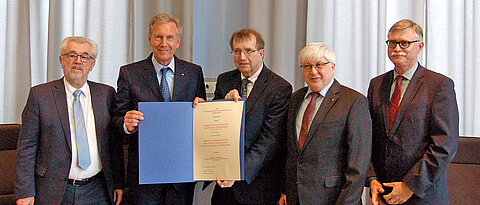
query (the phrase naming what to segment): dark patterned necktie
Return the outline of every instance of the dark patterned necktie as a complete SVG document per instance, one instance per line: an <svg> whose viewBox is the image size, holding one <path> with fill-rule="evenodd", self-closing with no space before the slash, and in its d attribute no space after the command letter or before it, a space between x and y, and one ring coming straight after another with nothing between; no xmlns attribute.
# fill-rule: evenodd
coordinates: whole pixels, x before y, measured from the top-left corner
<svg viewBox="0 0 480 205"><path fill-rule="evenodd" d="M319 95L319 93L317 92L312 92L311 94L310 92L311 98L311 99L305 111L303 116L301 129L300 131L298 143L300 151L301 150L305 142L307 134L308 134L310 119L312 112L314 109L316 103L316 99Z"/></svg>
<svg viewBox="0 0 480 205"><path fill-rule="evenodd" d="M401 90L401 83L403 79L403 77L399 75L399 76L396 77L396 82L395 86L394 91L390 100L389 113L389 130L393 129L392 128L395 117L398 110L400 100Z"/></svg>
<svg viewBox="0 0 480 205"><path fill-rule="evenodd" d="M169 102L171 101L170 96L169 88L168 83L166 78L168 70L170 70L169 66L164 68L162 68L161 71L162 77L160 86L161 88L162 95L164 99L165 102Z"/></svg>
<svg viewBox="0 0 480 205"><path fill-rule="evenodd" d="M242 97L246 99L247 97L248 99L248 90L247 88L250 83L252 83L248 78L244 78L242 81L241 94Z"/></svg>

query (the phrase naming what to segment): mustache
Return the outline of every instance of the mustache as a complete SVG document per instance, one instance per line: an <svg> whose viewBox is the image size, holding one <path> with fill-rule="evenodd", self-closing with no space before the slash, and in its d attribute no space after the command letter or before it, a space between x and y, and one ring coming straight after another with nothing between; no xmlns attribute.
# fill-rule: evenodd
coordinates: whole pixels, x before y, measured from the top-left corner
<svg viewBox="0 0 480 205"><path fill-rule="evenodd" d="M406 56L406 53L404 52L397 52L393 51L393 53L392 51L390 55L393 56Z"/></svg>

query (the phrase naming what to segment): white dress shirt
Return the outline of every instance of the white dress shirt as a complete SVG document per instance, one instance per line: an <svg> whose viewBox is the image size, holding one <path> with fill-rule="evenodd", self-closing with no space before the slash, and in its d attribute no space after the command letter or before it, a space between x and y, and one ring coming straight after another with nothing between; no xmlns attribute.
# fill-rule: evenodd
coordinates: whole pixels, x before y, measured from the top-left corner
<svg viewBox="0 0 480 205"><path fill-rule="evenodd" d="M84 116L87 133L91 162L90 166L85 170L79 167L77 162L78 158L77 146L76 141L75 124L73 110L74 96L73 94L77 89L68 83L64 77L64 82L66 94L67 102L68 114L70 125L72 160L69 175L69 179L80 179L89 178L94 176L102 170L102 166L98 150L95 126L95 122L92 104L90 90L87 82L79 89L83 92L80 96L80 100Z"/></svg>
<svg viewBox="0 0 480 205"><path fill-rule="evenodd" d="M252 76L248 77L249 78L245 77L241 72L241 79L244 80L242 79L246 78L251 82L247 86L247 96L250 96L250 93L254 86L255 82L258 78L258 77L261 72L263 68L263 64L262 62L260 69L257 70ZM242 91L238 91L240 92ZM238 93L240 94L242 93Z"/></svg>

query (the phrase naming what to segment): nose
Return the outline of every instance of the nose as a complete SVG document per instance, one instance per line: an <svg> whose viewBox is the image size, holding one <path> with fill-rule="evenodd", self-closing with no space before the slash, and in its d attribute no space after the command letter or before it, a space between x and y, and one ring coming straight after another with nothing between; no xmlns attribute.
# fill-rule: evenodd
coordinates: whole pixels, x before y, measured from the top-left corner
<svg viewBox="0 0 480 205"><path fill-rule="evenodd" d="M82 62L81 56L79 56L81 55L77 56L74 62L78 64L81 64Z"/></svg>
<svg viewBox="0 0 480 205"><path fill-rule="evenodd" d="M394 50L398 50L396 51L401 50L403 49L400 47L400 43L396 43L394 49Z"/></svg>

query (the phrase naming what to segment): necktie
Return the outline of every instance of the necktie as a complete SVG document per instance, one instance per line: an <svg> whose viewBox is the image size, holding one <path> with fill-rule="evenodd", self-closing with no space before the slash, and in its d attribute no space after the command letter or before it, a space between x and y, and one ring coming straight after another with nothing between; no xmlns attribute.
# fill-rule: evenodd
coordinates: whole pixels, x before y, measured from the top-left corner
<svg viewBox="0 0 480 205"><path fill-rule="evenodd" d="M84 116L81 103L80 100L80 96L83 92L80 90L76 90L73 95L74 95L74 107L73 105L74 113L75 131L76 135L77 151L78 160L77 162L78 166L84 170L86 170L89 166L91 162L90 159L90 155L86 129L85 124Z"/></svg>
<svg viewBox="0 0 480 205"><path fill-rule="evenodd" d="M169 88L168 83L166 77L167 73L170 68L169 67L165 67L161 69L161 73L162 77L160 86L161 88L162 95L164 99L165 102L167 102L171 101L170 96Z"/></svg>
<svg viewBox="0 0 480 205"><path fill-rule="evenodd" d="M319 93L317 92L312 92L311 94L310 92L311 98L311 99L305 111L303 116L301 129L300 131L298 143L300 151L301 150L305 142L308 131L310 119L310 117L314 108L316 103L316 99L319 95Z"/></svg>
<svg viewBox="0 0 480 205"><path fill-rule="evenodd" d="M247 88L250 83L252 83L248 78L244 78L242 81L241 97L242 96L244 98L248 98L248 90Z"/></svg>
<svg viewBox="0 0 480 205"><path fill-rule="evenodd" d="M403 77L399 75L399 76L396 77L396 82L395 86L394 91L390 100L389 113L389 128L391 131L395 117L396 114L399 106L401 90L401 84Z"/></svg>

